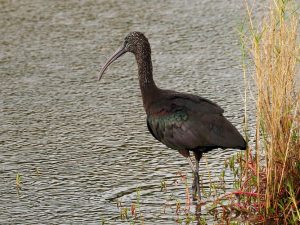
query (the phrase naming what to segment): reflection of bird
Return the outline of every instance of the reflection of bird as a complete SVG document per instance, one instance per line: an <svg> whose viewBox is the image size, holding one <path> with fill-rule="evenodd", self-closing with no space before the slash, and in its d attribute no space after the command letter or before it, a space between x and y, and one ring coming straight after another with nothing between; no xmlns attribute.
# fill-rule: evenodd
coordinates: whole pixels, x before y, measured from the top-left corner
<svg viewBox="0 0 300 225"><path fill-rule="evenodd" d="M132 52L135 56L138 66L138 71L140 87L142 94L144 108L147 114L147 125L150 132L156 139L170 148L177 150L187 159L194 173L193 192L194 199L198 193L199 198L201 198L199 184L199 164L202 154L216 148L235 148L243 150L246 149L246 142L237 130L222 114L225 111L216 104L204 98L195 95L168 90L163 90L157 87L153 79L152 71L151 52L150 44L145 36L139 32L130 32L125 39L124 45L111 56L104 65L100 72L99 81L109 65L126 52ZM190 150L194 153L196 161L196 166L193 165L190 156Z"/></svg>

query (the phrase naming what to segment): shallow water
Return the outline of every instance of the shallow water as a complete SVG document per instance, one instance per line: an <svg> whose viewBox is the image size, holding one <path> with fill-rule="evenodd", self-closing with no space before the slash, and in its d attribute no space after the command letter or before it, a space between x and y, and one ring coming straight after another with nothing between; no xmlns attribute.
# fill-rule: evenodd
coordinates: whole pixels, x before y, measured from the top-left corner
<svg viewBox="0 0 300 225"><path fill-rule="evenodd" d="M218 103L226 111L225 115L242 131L243 111L243 79L237 29L244 16L243 1L154 1L150 2L136 1L46 1L41 0L27 1L2 1L0 3L0 83L1 87L0 110L0 224L100 224L104 220L108 224L131 224L122 220L116 202L121 201L124 206L128 206L137 198L136 187L141 189L140 198L145 224L175 224L174 198L184 199L185 187L183 183L174 184L179 178L178 173L187 173L191 184L191 171L186 160L177 153L157 142L147 130L137 78L137 67L133 56L128 54L110 66L100 83L95 79L100 66L112 52L117 49L128 32L135 30L144 32L151 43L155 79L158 86L202 95ZM224 161L236 152L231 150L217 150L206 154L200 165L204 188L208 189L210 181L208 174L216 181L224 166ZM16 174L21 174L21 191L16 189ZM226 178L228 192L231 187L232 176L227 173ZM161 191L160 184L163 178L167 184L167 191ZM173 208L166 207L169 203Z"/></svg>

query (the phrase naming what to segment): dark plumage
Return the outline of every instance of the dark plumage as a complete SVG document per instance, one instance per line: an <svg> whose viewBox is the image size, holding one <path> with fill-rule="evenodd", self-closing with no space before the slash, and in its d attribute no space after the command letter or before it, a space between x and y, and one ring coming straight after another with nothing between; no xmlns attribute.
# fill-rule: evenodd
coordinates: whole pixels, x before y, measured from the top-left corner
<svg viewBox="0 0 300 225"><path fill-rule="evenodd" d="M204 98L195 95L168 90L164 90L157 87L153 79L152 73L151 50L150 45L146 37L141 32L131 32L125 37L124 45L111 56L107 61L100 72L99 81L107 67L120 56L127 52L132 52L135 56L138 66L139 81L145 110L147 114L147 126L151 134L158 140L170 148L177 150L186 157L194 172L193 194L195 198L197 192L200 199L199 175L198 173L199 167L199 161L204 153L216 148L235 148L243 150L246 149L246 143L244 139L234 126L222 115L224 110L214 103ZM190 158L190 151L193 151L196 159L196 166L195 168Z"/></svg>

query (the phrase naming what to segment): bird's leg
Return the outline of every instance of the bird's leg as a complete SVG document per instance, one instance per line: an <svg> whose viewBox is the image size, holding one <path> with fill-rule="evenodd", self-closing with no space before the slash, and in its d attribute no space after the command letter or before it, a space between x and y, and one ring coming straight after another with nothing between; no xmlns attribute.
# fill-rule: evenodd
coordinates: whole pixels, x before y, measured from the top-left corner
<svg viewBox="0 0 300 225"><path fill-rule="evenodd" d="M192 169L194 177L192 187L192 192L193 200L196 200L196 191L197 193L196 184L197 180L196 175L196 169L192 161L190 156L187 157L188 162Z"/></svg>
<svg viewBox="0 0 300 225"><path fill-rule="evenodd" d="M194 178L193 184L192 186L193 200L196 200L196 181L195 179L196 169L191 159L190 155L189 150L179 150L179 153L185 157L186 158L187 158L189 164L193 172Z"/></svg>
<svg viewBox="0 0 300 225"><path fill-rule="evenodd" d="M200 187L199 182L200 184L199 173L199 162L202 156L202 152L198 151L194 151L194 153L196 161L196 168L194 165L191 159L190 155L189 150L179 150L180 154L187 158L188 162L191 167L193 172L194 178L192 186L192 190L193 200L197 200L197 196L198 194L198 199L201 200L201 196Z"/></svg>
<svg viewBox="0 0 300 225"><path fill-rule="evenodd" d="M197 193L199 200L201 200L201 195L200 186L199 182L200 184L199 173L199 162L202 156L202 152L200 152L194 151L194 155L196 160L196 166L194 176L194 181L193 185L197 186L196 187L196 190L193 190L193 194L195 197Z"/></svg>

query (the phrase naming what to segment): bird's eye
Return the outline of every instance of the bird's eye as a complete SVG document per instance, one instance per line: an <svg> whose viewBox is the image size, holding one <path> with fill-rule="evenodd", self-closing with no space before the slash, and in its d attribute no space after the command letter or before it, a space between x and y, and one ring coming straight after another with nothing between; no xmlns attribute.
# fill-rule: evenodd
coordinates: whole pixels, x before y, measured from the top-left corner
<svg viewBox="0 0 300 225"><path fill-rule="evenodd" d="M124 42L124 48L125 46L128 50L130 48L131 44L127 41Z"/></svg>
<svg viewBox="0 0 300 225"><path fill-rule="evenodd" d="M124 45L125 47L128 43L128 40L126 39L125 38Z"/></svg>

